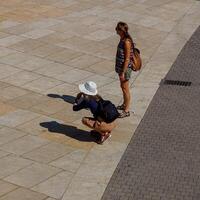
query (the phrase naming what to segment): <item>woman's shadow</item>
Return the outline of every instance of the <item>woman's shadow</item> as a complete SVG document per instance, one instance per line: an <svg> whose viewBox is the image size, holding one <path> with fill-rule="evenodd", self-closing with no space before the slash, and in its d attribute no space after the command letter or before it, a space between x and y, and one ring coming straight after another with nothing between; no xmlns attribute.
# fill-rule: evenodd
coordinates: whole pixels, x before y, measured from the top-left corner
<svg viewBox="0 0 200 200"><path fill-rule="evenodd" d="M46 96L53 98L59 98L64 100L64 101L69 103L72 104L75 102L75 97L70 95L63 95L53 94L49 94Z"/></svg>
<svg viewBox="0 0 200 200"><path fill-rule="evenodd" d="M95 142L96 140L95 138L91 137L91 136L90 132L79 129L77 127L69 125L61 124L55 121L51 121L47 122L44 122L40 123L40 127L41 126L48 129L49 132L57 133L66 135L67 136L83 142Z"/></svg>

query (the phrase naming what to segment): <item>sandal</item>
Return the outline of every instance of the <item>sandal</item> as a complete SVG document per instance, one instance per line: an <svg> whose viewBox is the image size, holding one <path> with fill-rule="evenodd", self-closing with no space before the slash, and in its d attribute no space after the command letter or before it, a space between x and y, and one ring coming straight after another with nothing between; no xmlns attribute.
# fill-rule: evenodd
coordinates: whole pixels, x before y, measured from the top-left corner
<svg viewBox="0 0 200 200"><path fill-rule="evenodd" d="M124 110L124 104L117 106L117 109L120 110Z"/></svg>
<svg viewBox="0 0 200 200"><path fill-rule="evenodd" d="M103 144L104 141L110 137L112 136L110 135L112 134L108 133L106 134L102 136L101 136L100 140L97 141L97 144Z"/></svg>
<svg viewBox="0 0 200 200"><path fill-rule="evenodd" d="M124 112L120 113L118 118L130 117L128 116L130 116L130 112L128 111L129 112L123 111Z"/></svg>

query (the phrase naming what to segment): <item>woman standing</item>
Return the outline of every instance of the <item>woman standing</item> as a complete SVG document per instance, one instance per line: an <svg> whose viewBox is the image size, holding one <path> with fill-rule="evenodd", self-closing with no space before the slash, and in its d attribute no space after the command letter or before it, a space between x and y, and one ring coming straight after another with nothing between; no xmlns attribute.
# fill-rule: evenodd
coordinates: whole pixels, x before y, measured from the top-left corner
<svg viewBox="0 0 200 200"><path fill-rule="evenodd" d="M131 76L132 68L131 70L132 64L131 58L133 55L133 50L134 44L132 39L128 32L128 26L127 24L123 22L119 22L116 27L116 31L119 36L120 36L120 40L117 49L116 59L115 70L118 73L120 81L120 85L123 93L123 101L122 105L121 105L116 108L123 111L120 114L119 118L122 118L130 116L130 114L129 110L131 97L130 92L129 84L129 80Z"/></svg>

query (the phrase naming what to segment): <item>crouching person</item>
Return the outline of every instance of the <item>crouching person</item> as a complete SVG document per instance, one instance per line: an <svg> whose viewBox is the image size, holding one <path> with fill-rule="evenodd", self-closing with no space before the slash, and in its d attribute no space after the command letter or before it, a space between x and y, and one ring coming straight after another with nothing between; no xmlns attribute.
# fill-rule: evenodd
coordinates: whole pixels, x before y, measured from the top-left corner
<svg viewBox="0 0 200 200"><path fill-rule="evenodd" d="M74 103L73 108L74 111L78 111L82 109L89 109L93 115L93 117L83 117L82 119L82 123L92 129L91 134L95 134L95 131L99 133L100 137L97 138L97 142L98 144L102 144L107 138L111 136L111 131L116 127L116 123L115 120L119 115L119 114L114 104L113 104L109 101L103 100L97 93L97 87L95 83L91 81L79 85L79 88L80 92L77 96Z"/></svg>

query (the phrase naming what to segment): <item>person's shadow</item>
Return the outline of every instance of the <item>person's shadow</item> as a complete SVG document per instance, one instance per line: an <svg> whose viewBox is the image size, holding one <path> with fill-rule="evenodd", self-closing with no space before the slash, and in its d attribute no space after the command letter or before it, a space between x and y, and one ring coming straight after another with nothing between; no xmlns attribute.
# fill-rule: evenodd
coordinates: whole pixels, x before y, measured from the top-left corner
<svg viewBox="0 0 200 200"><path fill-rule="evenodd" d="M48 129L49 132L52 132L66 135L67 136L83 142L95 142L96 140L95 138L91 137L90 132L79 129L77 127L63 124L61 124L55 121L50 121L48 122L44 122L40 123L40 127L41 126Z"/></svg>
<svg viewBox="0 0 200 200"><path fill-rule="evenodd" d="M63 96L56 94L49 94L46 96L53 98L59 98L64 100L64 101L69 103L72 104L76 101L75 100L76 97L69 95L61 95Z"/></svg>

